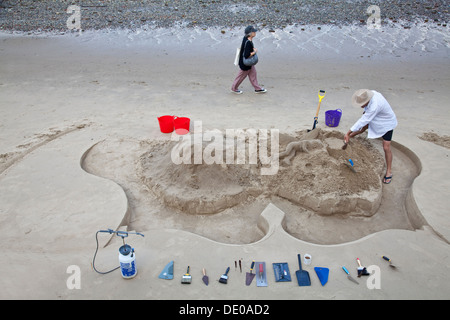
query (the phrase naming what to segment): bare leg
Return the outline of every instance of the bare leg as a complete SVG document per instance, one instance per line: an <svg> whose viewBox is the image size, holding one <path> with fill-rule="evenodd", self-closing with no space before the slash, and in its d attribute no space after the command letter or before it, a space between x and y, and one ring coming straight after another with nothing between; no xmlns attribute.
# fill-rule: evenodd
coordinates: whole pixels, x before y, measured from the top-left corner
<svg viewBox="0 0 450 320"><path fill-rule="evenodd" d="M391 141L387 141L383 140L383 150L384 148L386 162L387 168L385 176L386 177L392 177L392 163L393 157L391 149ZM392 179L388 178L390 179L384 179L383 183L390 183Z"/></svg>

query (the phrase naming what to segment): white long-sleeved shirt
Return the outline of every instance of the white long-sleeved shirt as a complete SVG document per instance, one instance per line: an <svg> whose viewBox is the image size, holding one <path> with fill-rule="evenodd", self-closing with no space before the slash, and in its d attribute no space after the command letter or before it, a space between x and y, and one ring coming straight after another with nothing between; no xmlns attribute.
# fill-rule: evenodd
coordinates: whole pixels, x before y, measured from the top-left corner
<svg viewBox="0 0 450 320"><path fill-rule="evenodd" d="M357 131L364 127L365 125L369 124L368 131L368 138L374 139L382 136L389 131L394 129L398 124L396 116L391 107L387 101L382 95L382 94L374 90L373 91L374 94L368 105L364 108L365 112L362 116L350 129L352 132Z"/></svg>

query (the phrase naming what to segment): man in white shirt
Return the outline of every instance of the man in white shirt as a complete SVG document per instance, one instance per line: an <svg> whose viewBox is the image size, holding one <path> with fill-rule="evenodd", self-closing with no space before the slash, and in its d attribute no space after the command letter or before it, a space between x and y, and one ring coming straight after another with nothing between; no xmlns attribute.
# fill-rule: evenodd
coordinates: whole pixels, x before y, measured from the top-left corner
<svg viewBox="0 0 450 320"><path fill-rule="evenodd" d="M372 139L382 137L383 139L383 148L385 153L386 165L387 166L386 173L383 179L383 183L388 184L392 181L392 159L391 142L393 130L397 125L397 120L395 114L386 99L378 92L374 90L360 89L353 94L352 99L352 103L354 106L364 108L364 112L362 116L351 128L344 137L344 142L348 143L350 138L362 133L368 129L368 138Z"/></svg>

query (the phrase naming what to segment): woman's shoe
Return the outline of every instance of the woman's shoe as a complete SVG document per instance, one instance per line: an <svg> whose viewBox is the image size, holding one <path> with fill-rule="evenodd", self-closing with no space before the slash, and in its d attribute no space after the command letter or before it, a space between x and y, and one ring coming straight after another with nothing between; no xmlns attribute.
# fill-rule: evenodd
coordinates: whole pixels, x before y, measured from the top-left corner
<svg viewBox="0 0 450 320"><path fill-rule="evenodd" d="M259 90L255 90L255 93L266 93L267 91L267 90L263 88Z"/></svg>

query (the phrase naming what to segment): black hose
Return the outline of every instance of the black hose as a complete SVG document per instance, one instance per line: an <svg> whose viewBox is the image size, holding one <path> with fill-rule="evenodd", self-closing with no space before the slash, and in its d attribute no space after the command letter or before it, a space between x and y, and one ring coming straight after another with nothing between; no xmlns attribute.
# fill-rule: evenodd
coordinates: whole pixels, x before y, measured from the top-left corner
<svg viewBox="0 0 450 320"><path fill-rule="evenodd" d="M119 266L106 272L102 272L98 271L95 267L95 260L99 245L98 240L98 233L101 232L105 232L101 230L96 232L96 244L97 244L95 252L92 263L93 268L97 273L102 274L107 274L111 272L116 270L117 269L121 267Z"/></svg>

